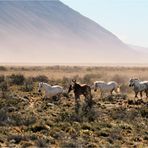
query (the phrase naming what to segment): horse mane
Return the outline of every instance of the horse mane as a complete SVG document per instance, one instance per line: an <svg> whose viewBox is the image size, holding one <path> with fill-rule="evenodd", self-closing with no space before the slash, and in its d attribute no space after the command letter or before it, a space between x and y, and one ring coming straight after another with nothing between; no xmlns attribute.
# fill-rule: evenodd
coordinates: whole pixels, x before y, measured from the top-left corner
<svg viewBox="0 0 148 148"><path fill-rule="evenodd" d="M139 79L137 78L130 78L130 82L132 80L138 80L139 82Z"/></svg>
<svg viewBox="0 0 148 148"><path fill-rule="evenodd" d="M84 84L79 83L81 82L75 82L75 84L80 86L81 87L88 85L84 83Z"/></svg>
<svg viewBox="0 0 148 148"><path fill-rule="evenodd" d="M96 81L93 83L107 83L104 81Z"/></svg>
<svg viewBox="0 0 148 148"><path fill-rule="evenodd" d="M43 86L43 84L51 87L53 86L49 84L44 82L40 82L40 84L42 84Z"/></svg>

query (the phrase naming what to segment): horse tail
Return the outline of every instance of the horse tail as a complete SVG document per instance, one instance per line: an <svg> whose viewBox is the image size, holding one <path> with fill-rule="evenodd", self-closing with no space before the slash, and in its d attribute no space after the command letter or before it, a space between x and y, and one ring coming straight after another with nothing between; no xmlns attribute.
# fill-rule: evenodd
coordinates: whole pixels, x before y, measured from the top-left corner
<svg viewBox="0 0 148 148"><path fill-rule="evenodd" d="M93 91L97 91L97 83L94 83L92 86L92 88L95 90Z"/></svg>

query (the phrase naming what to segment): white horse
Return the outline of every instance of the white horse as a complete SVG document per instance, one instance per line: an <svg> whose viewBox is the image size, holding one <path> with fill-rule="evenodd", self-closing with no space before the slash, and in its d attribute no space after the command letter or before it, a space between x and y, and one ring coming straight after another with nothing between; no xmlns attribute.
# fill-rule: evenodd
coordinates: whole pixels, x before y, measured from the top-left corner
<svg viewBox="0 0 148 148"><path fill-rule="evenodd" d="M146 95L147 98L148 96L148 81L140 81L140 80L136 78L134 79L130 79L129 82L129 87L133 87L133 89L135 93L135 98L138 98L138 96L137 96L140 91L140 96L142 99L142 92L145 91Z"/></svg>
<svg viewBox="0 0 148 148"><path fill-rule="evenodd" d="M45 91L45 98L50 98L54 96L62 94L64 90L62 89L64 88L58 85L52 86L46 83L40 82L39 85L38 92L42 92L40 91L43 90Z"/></svg>
<svg viewBox="0 0 148 148"><path fill-rule="evenodd" d="M99 97L102 97L104 92L109 91L111 94L111 96L114 90L117 94L120 90L120 88L118 84L116 83L118 82L112 81L111 81L107 83L103 81L95 81L94 84L94 91L98 91L96 90L99 89L101 93L101 96Z"/></svg>

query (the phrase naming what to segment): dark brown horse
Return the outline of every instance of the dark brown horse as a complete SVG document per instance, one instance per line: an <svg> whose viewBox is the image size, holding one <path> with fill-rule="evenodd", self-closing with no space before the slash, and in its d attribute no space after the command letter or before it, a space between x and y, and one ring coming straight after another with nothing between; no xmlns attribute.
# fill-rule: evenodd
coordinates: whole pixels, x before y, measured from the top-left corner
<svg viewBox="0 0 148 148"><path fill-rule="evenodd" d="M76 106L79 110L80 104L79 105L80 95L83 95L85 98L85 102L87 103L87 107L91 108L92 106L92 102L91 87L90 86L85 84L81 85L76 82L76 80L72 80L73 85L72 83L70 86L68 92L69 93L73 90L74 91L75 99ZM78 112L77 108L76 111L77 112Z"/></svg>

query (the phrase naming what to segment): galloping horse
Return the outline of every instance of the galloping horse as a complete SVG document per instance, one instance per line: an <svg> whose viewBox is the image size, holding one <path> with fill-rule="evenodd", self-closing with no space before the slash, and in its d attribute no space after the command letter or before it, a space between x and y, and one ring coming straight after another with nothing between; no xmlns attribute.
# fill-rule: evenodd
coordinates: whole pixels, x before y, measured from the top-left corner
<svg viewBox="0 0 148 148"><path fill-rule="evenodd" d="M129 82L129 87L133 87L133 89L135 93L135 98L138 98L138 96L137 96L140 91L140 96L142 99L142 92L145 91L147 99L148 97L148 81L140 81L140 80L136 78L134 79L130 79Z"/></svg>
<svg viewBox="0 0 148 148"><path fill-rule="evenodd" d="M69 88L68 93L73 90L74 92L75 98L75 102L79 109L79 103L80 95L83 95L85 97L85 101L90 108L92 107L92 98L91 91L91 87L85 84L81 85L76 82L76 80L72 80L73 85L72 83ZM78 112L78 110L75 111Z"/></svg>
<svg viewBox="0 0 148 148"><path fill-rule="evenodd" d="M103 81L95 81L94 84L94 91L97 91L97 89L100 89L101 93L101 97L102 97L104 92L106 91L110 91L111 94L111 96L114 90L117 94L118 93L120 89L118 84L116 83L118 82L112 81L107 83Z"/></svg>
<svg viewBox="0 0 148 148"><path fill-rule="evenodd" d="M52 86L46 83L40 82L39 85L38 91L41 92L42 88L45 92L45 98L49 98L63 93L63 87L62 87L58 85Z"/></svg>

